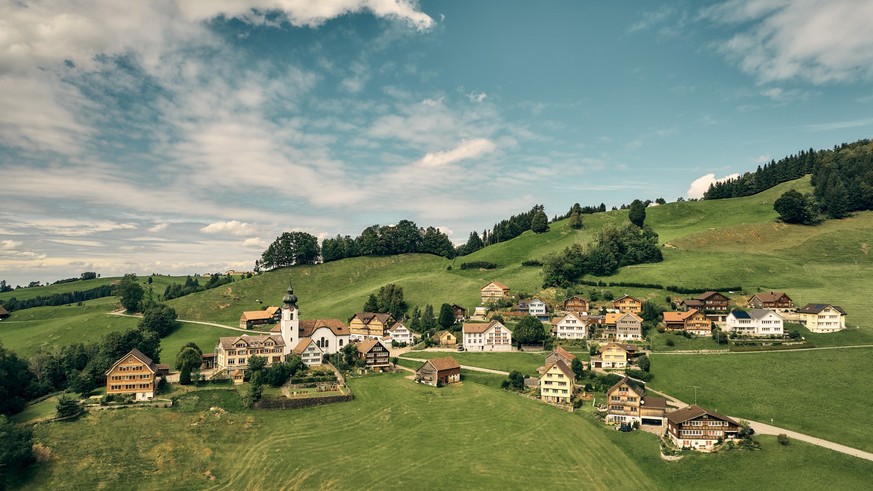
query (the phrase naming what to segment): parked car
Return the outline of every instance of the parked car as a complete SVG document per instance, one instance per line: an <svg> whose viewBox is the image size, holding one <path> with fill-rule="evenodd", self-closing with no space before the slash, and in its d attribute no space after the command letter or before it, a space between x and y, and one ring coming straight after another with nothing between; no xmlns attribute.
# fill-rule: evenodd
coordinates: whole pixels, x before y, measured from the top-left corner
<svg viewBox="0 0 873 491"><path fill-rule="evenodd" d="M457 351L461 352L465 350L466 349L462 346L464 345L458 345Z"/></svg>

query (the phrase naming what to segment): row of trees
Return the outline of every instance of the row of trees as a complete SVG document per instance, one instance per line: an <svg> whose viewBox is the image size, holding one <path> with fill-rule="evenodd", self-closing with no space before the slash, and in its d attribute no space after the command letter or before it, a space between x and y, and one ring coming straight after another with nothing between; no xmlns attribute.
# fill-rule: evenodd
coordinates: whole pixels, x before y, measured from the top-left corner
<svg viewBox="0 0 873 491"><path fill-rule="evenodd" d="M103 285L87 290L59 293L48 295L42 295L26 299L18 300L15 296L5 300L0 300L0 304L6 309L10 311L46 306L57 306L83 302L89 300L111 296L115 293L111 285Z"/></svg>
<svg viewBox="0 0 873 491"><path fill-rule="evenodd" d="M493 226L490 232L487 230L483 231L481 239L485 246L507 241L520 235L525 231L532 230L537 233L541 233L548 230L548 218L545 214L543 205L536 205L530 210L520 214L511 216L509 219L502 220Z"/></svg>
<svg viewBox="0 0 873 491"><path fill-rule="evenodd" d="M781 183L800 178L812 172L833 151L827 150L816 151L811 148L807 151L801 150L798 154L785 157L778 161L772 160L763 166L759 166L755 172L747 172L736 178L712 184L704 194L703 199L708 200L747 196L752 195L773 187Z"/></svg>
<svg viewBox="0 0 873 491"><path fill-rule="evenodd" d="M640 227L630 223L620 228L608 227L598 234L593 243L586 247L576 244L567 248L561 253L551 255L546 258L543 266L544 288L556 286L565 288L569 287L586 274L597 276L606 276L615 273L619 267L637 264L662 262L663 256L658 244L658 235L648 226Z"/></svg>
<svg viewBox="0 0 873 491"><path fill-rule="evenodd" d="M450 258L455 257L455 249L447 235L435 227L420 228L411 220L402 220L395 225L381 226L377 224L364 229L358 237L342 236L338 235L334 238L325 239L322 243L322 254L324 262L328 262L351 257L366 256L381 256L410 253L421 253L432 254Z"/></svg>
<svg viewBox="0 0 873 491"><path fill-rule="evenodd" d="M211 275L205 285L201 285L198 277L187 276L184 284L174 283L166 287L162 297L165 300L181 297L189 294L214 288L233 282L234 278L231 274L221 275L216 273Z"/></svg>

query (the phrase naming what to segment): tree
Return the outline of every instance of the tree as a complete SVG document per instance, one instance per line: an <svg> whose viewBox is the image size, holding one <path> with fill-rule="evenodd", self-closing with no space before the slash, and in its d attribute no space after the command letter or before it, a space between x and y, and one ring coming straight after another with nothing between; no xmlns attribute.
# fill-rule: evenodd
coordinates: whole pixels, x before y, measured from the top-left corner
<svg viewBox="0 0 873 491"><path fill-rule="evenodd" d="M628 216L630 221L635 225L639 227L643 227L646 216L646 205L638 199L636 199L631 203Z"/></svg>
<svg viewBox="0 0 873 491"><path fill-rule="evenodd" d="M36 381L25 360L20 358L13 352L6 350L0 343L0 389L0 414L10 415L21 411L24 407L32 386Z"/></svg>
<svg viewBox="0 0 873 491"><path fill-rule="evenodd" d="M202 364L202 354L195 344L193 347L188 345L184 346L177 355L175 363L177 368L181 370L179 382L183 385L189 385L192 381L192 374L196 374L199 370ZM199 378L194 375L194 379Z"/></svg>
<svg viewBox="0 0 873 491"><path fill-rule="evenodd" d="M140 329L146 331L155 332L158 336L163 337L168 335L178 326L177 315L174 309L164 304L155 304L146 310L139 324Z"/></svg>
<svg viewBox="0 0 873 491"><path fill-rule="evenodd" d="M82 411L82 406L78 400L65 394L60 395L56 407L57 418L63 418L78 416Z"/></svg>
<svg viewBox="0 0 873 491"><path fill-rule="evenodd" d="M539 234L543 233L549 230L548 219L547 215L545 214L543 210L538 210L533 216L531 220L531 230L536 233Z"/></svg>
<svg viewBox="0 0 873 491"><path fill-rule="evenodd" d="M649 372L650 366L650 361L646 354L642 354L644 355L639 356L636 361L637 366L642 370L646 372Z"/></svg>
<svg viewBox="0 0 873 491"><path fill-rule="evenodd" d="M773 209L779 214L779 220L785 223L810 225L816 223L815 214L812 208L811 199L794 190L789 190L781 195L774 203Z"/></svg>
<svg viewBox="0 0 873 491"><path fill-rule="evenodd" d="M316 237L304 232L285 232L275 239L262 254L259 266L267 270L304 264L315 264L322 252Z"/></svg>
<svg viewBox="0 0 873 491"><path fill-rule="evenodd" d="M644 321L653 322L657 322L661 320L662 310L656 305L652 302L647 300L642 303L640 316L642 317Z"/></svg>
<svg viewBox="0 0 873 491"><path fill-rule="evenodd" d="M375 294L370 294L368 298L363 307L363 312L380 312L378 302Z"/></svg>
<svg viewBox="0 0 873 491"><path fill-rule="evenodd" d="M545 332L543 324L540 320L532 316L525 316L516 326L511 337L520 344L530 344L542 342L545 338Z"/></svg>
<svg viewBox="0 0 873 491"><path fill-rule="evenodd" d="M583 223L582 218L580 213L573 211L569 218L569 226L574 229L580 229L583 227Z"/></svg>
<svg viewBox="0 0 873 491"><path fill-rule="evenodd" d="M8 482L19 475L26 467L34 462L32 430L30 426L16 424L8 420L6 416L0 414L0 442L4 442L0 447L0 487L4 487L3 481Z"/></svg>
<svg viewBox="0 0 873 491"><path fill-rule="evenodd" d="M524 386L524 375L517 371L512 371L509 375L507 380L504 380L500 386L504 389L519 391L523 390Z"/></svg>
<svg viewBox="0 0 873 491"><path fill-rule="evenodd" d="M130 313L134 313L139 311L145 293L143 288L139 283L136 274L125 274L117 288L117 295L122 306Z"/></svg>
<svg viewBox="0 0 873 491"><path fill-rule="evenodd" d="M380 289L376 296L378 303L378 308L377 312L388 312L397 320L401 320L408 309L408 304L405 302L403 288L393 283L380 287Z"/></svg>
<svg viewBox="0 0 873 491"><path fill-rule="evenodd" d="M456 323L456 319L454 315L454 311L451 305L447 303L443 303L441 307L438 322L444 329L448 329Z"/></svg>
<svg viewBox="0 0 873 491"><path fill-rule="evenodd" d="M583 363L578 358L574 358L571 363L571 368L574 373L577 380L581 379L583 377L585 372Z"/></svg>
<svg viewBox="0 0 873 491"><path fill-rule="evenodd" d="M422 317L422 327L424 331L430 331L436 328L438 324L433 311L433 305L427 304L425 308L424 313Z"/></svg>

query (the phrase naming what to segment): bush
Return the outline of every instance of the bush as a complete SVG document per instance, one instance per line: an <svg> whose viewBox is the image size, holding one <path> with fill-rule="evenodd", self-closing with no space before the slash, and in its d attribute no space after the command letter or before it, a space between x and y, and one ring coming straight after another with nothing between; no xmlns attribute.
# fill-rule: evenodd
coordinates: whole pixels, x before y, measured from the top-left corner
<svg viewBox="0 0 873 491"><path fill-rule="evenodd" d="M788 445L790 442L789 438L786 434L782 433L784 434L779 434L777 437L777 441L782 445Z"/></svg>
<svg viewBox="0 0 873 491"><path fill-rule="evenodd" d="M526 260L521 263L522 266L533 267L539 267L543 265L542 261L536 260Z"/></svg>
<svg viewBox="0 0 873 491"><path fill-rule="evenodd" d="M653 375L647 372L641 370L633 369L626 369L625 372L627 376L647 382L652 380Z"/></svg>
<svg viewBox="0 0 873 491"><path fill-rule="evenodd" d="M82 407L78 400L63 393L58 399L58 402L56 407L57 417L62 418L73 417L79 415L82 411Z"/></svg>
<svg viewBox="0 0 873 491"><path fill-rule="evenodd" d="M675 342L672 339L668 338L667 340L666 338L665 344L666 346L671 347L675 346Z"/></svg>

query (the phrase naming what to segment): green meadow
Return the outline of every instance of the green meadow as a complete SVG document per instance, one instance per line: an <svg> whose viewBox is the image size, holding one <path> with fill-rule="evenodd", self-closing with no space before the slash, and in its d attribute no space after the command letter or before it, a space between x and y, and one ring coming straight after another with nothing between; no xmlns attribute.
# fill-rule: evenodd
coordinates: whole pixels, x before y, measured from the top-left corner
<svg viewBox="0 0 873 491"><path fill-rule="evenodd" d="M451 356L462 365L498 370L508 372L517 371L530 376L536 376L536 369L544 364L545 358L545 353L509 352L484 352L480 353L468 352L444 352L422 351L412 351L403 355L404 358L429 359Z"/></svg>
<svg viewBox="0 0 873 491"><path fill-rule="evenodd" d="M181 397L175 409L150 408L96 412L72 422L41 423L35 426L35 438L46 459L32 467L21 488L26 489L228 489L546 489L613 488L618 485L626 489L733 489L748 486L770 489L792 489L828 486L838 489L864 489L873 470L873 463L797 442L781 447L772 437L761 437L762 449L754 452L736 450L712 455L687 455L678 463L661 460L656 437L642 432L622 433L600 424L589 412L569 413L501 390L469 381L439 389L413 383L402 375L384 374L349 380L356 397L352 402L298 410L250 411L243 409L235 389L200 390Z"/></svg>

